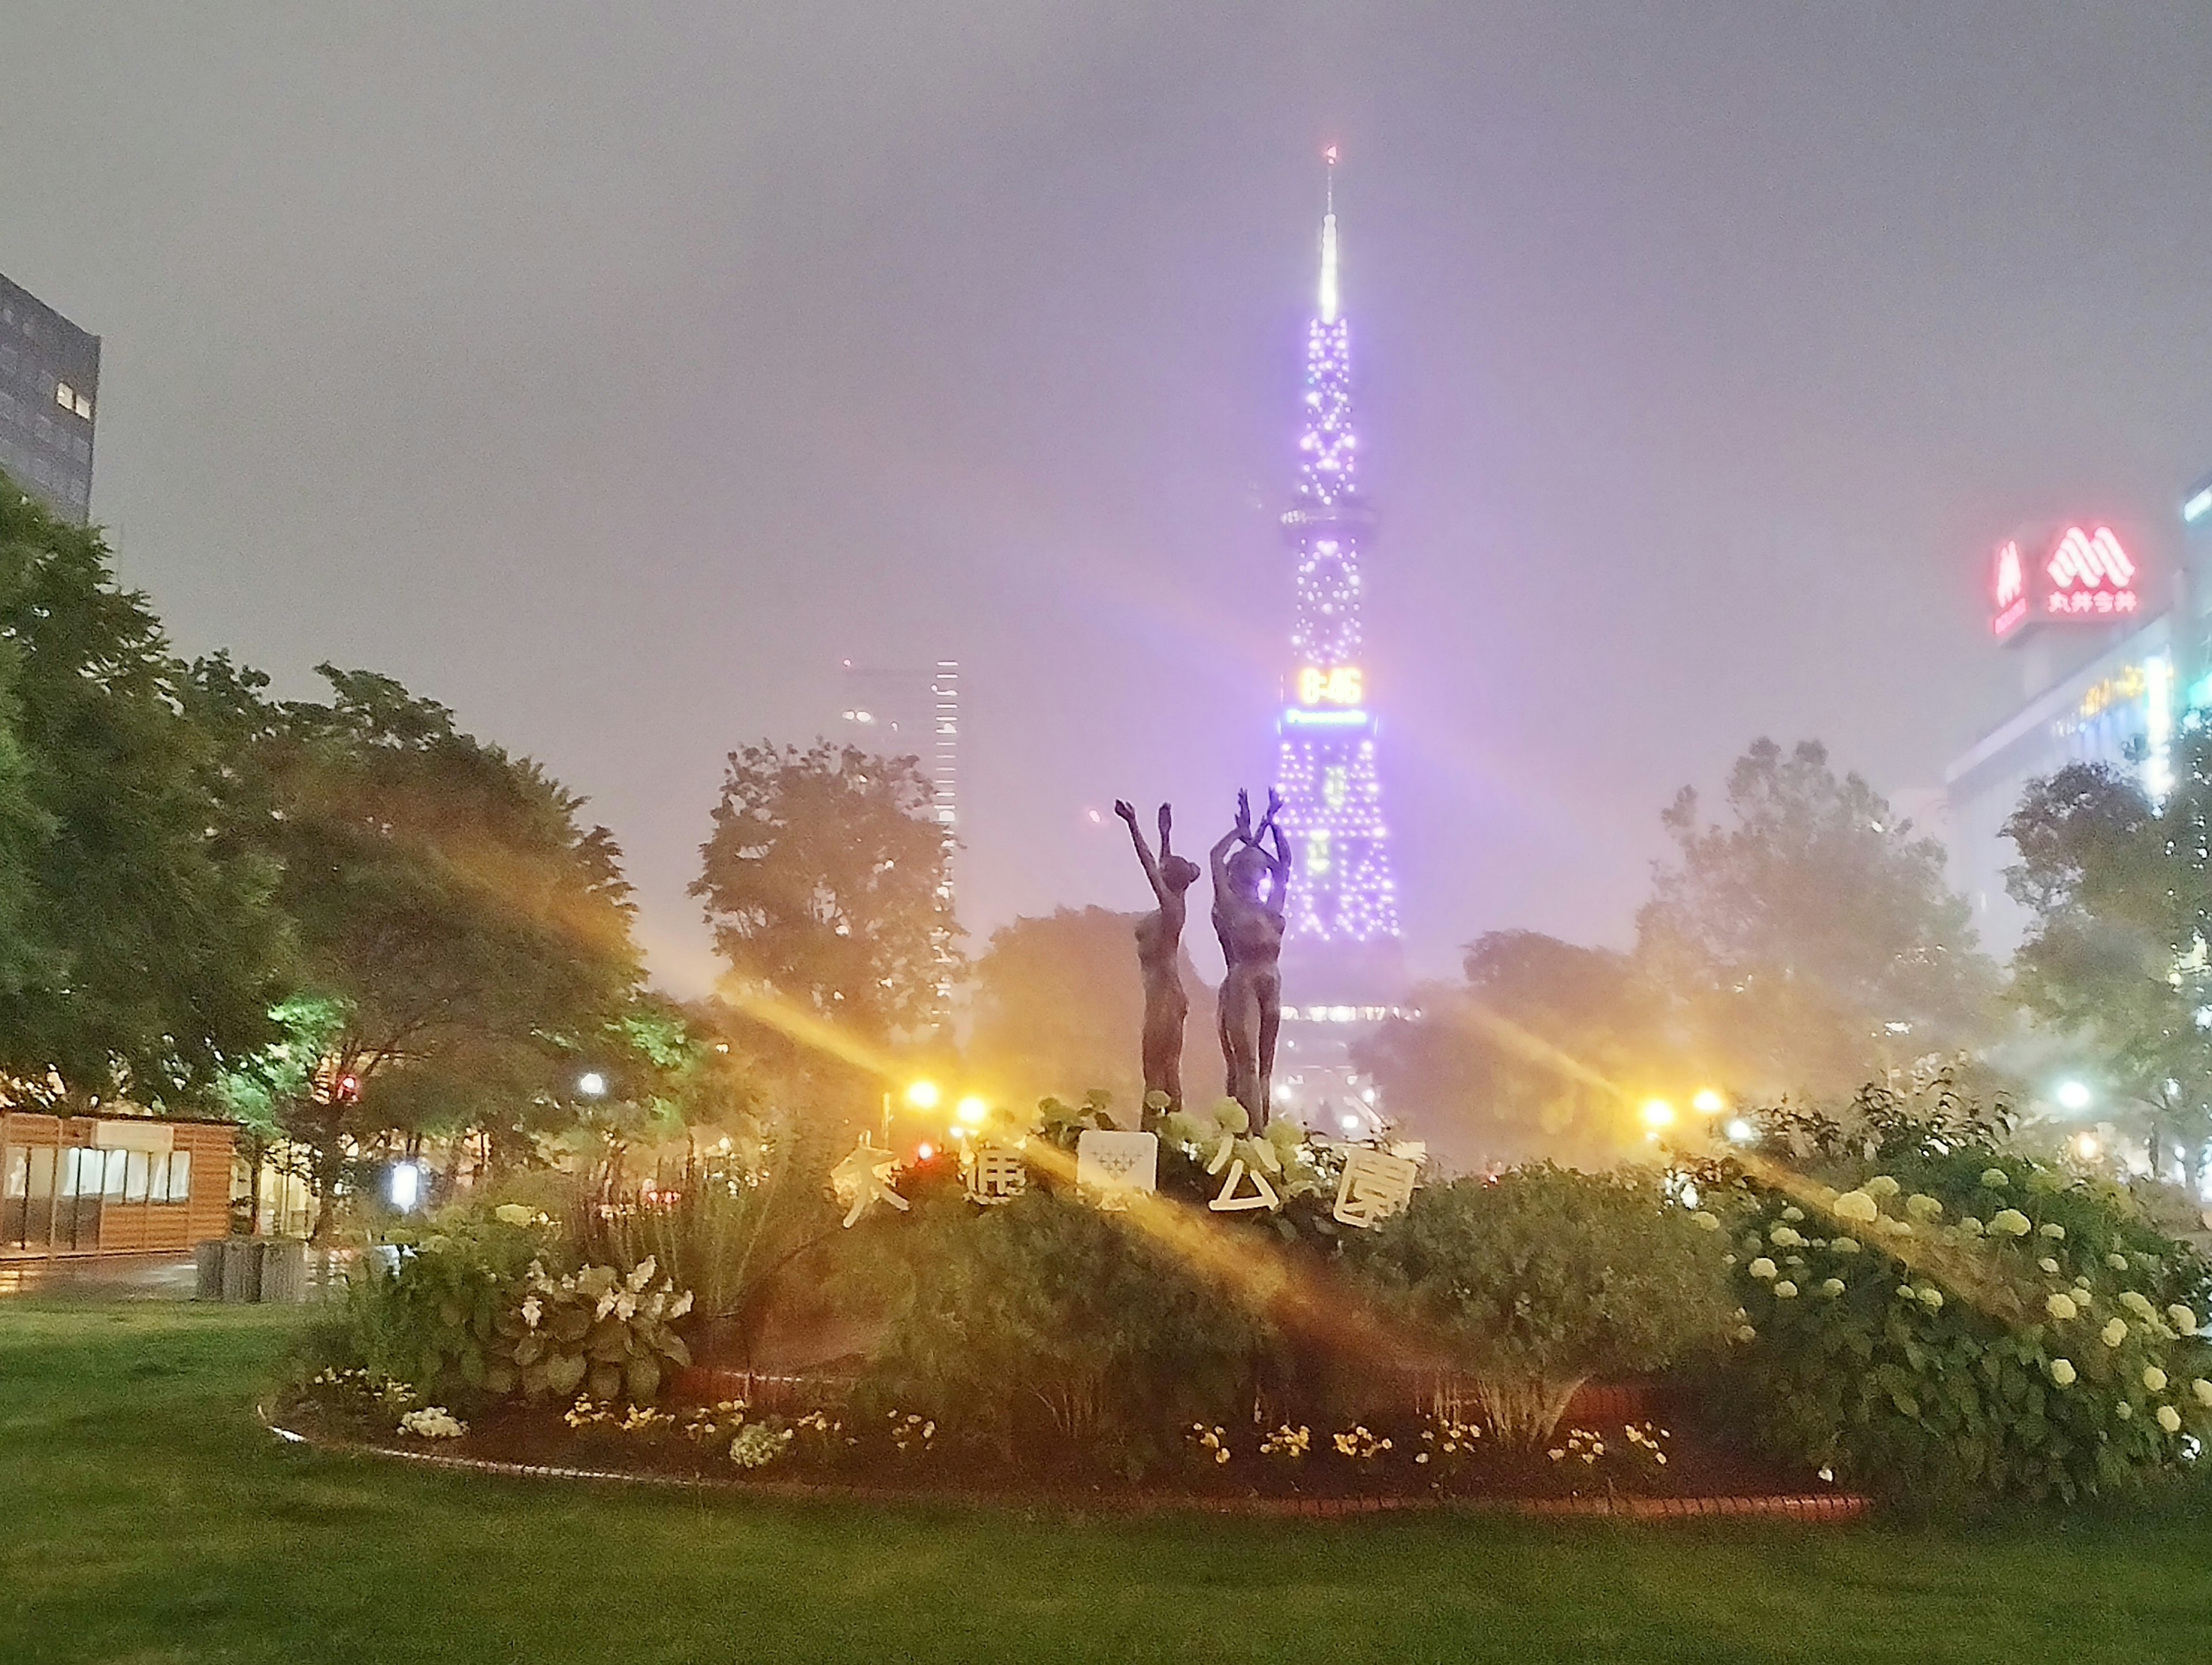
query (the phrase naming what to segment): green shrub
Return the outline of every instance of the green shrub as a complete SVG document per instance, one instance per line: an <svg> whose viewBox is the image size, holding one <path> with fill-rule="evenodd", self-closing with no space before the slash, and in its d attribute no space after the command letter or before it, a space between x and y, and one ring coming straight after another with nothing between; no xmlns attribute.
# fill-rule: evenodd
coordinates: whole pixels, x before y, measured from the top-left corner
<svg viewBox="0 0 2212 1665"><path fill-rule="evenodd" d="M457 1400L485 1393L500 1339L495 1327L544 1244L545 1233L519 1210L508 1210L511 1218L452 1210L426 1229L400 1234L389 1252L367 1250L348 1293L347 1317L359 1362L374 1375L404 1382L431 1401Z"/></svg>
<svg viewBox="0 0 2212 1665"><path fill-rule="evenodd" d="M670 1367L690 1364L690 1352L672 1326L691 1310L693 1296L658 1278L656 1264L649 1256L623 1277L607 1266L592 1266L557 1278L534 1263L530 1274L496 1316L481 1386L494 1395L520 1392L532 1403L550 1396L564 1399L581 1389L596 1400L647 1405L659 1396Z"/></svg>
<svg viewBox="0 0 2212 1665"><path fill-rule="evenodd" d="M1667 1198L1657 1176L1632 1172L1596 1176L1543 1164L1510 1170L1497 1179L1465 1178L1420 1189L1407 1209L1346 1249L1346 1266L1419 1341L1434 1343L1471 1376L1486 1419L1504 1439L1529 1445L1548 1437L1576 1389L1588 1379L1657 1370L1720 1336L1729 1302L1719 1245Z"/></svg>
<svg viewBox="0 0 2212 1665"><path fill-rule="evenodd" d="M402 1234L386 1251L368 1250L348 1296L349 1359L375 1377L403 1382L429 1402L466 1403L520 1393L531 1399L566 1396L583 1387L597 1398L647 1403L659 1395L671 1366L689 1363L688 1351L672 1326L690 1310L693 1297L661 1279L650 1258L624 1274L607 1266L585 1266L568 1273L550 1271L545 1262L566 1258L545 1215L511 1203L486 1212L450 1209L425 1229Z"/></svg>
<svg viewBox="0 0 2212 1665"><path fill-rule="evenodd" d="M1272 1331L1221 1286L1203 1278L1124 1217L1038 1189L980 1213L954 1197L924 1199L913 1218L891 1223L879 1240L896 1255L912 1291L869 1365L859 1394L864 1413L926 1413L951 1429L989 1440L1008 1454L1024 1434L1138 1468L1160 1458L1176 1431L1194 1419L1248 1416Z"/></svg>
<svg viewBox="0 0 2212 1665"><path fill-rule="evenodd" d="M2208 1285L2201 1258L2154 1230L2123 1190L1999 1150L1990 1130L1876 1117L1872 1156L1855 1155L1817 1139L1804 1175L1759 1165L1756 1175L1709 1187L1709 1206L1726 1217L1744 1319L1715 1399L1771 1454L1826 1469L1837 1480L1932 1505L2010 1498L2036 1501L2125 1492L2178 1465L2212 1416L2212 1352L2195 1334Z"/></svg>

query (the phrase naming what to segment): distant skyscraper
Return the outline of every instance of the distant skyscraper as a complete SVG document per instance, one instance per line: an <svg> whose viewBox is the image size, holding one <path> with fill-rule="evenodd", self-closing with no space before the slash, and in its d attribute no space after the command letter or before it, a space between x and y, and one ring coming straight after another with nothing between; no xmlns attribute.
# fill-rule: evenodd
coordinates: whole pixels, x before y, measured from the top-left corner
<svg viewBox="0 0 2212 1665"><path fill-rule="evenodd" d="M3 276L0 276L0 469L64 518L81 524L88 520L100 342Z"/></svg>
<svg viewBox="0 0 2212 1665"><path fill-rule="evenodd" d="M1376 766L1376 723L1368 707L1363 635L1362 544L1372 533L1375 517L1358 489L1358 441L1352 422L1348 326L1339 305L1337 221L1333 209L1333 149L1328 204L1322 226L1319 304L1308 336L1297 497L1281 523L1296 559L1292 668L1279 727L1279 787L1292 860L1286 951L1334 986L1323 991L1340 999L1378 994L1399 963L1399 921Z"/></svg>
<svg viewBox="0 0 2212 1665"><path fill-rule="evenodd" d="M960 725L959 666L957 661L940 661L927 668L875 668L857 666L848 660L844 665L839 739L880 757L915 756L933 787L933 813L949 841L957 838L958 827L958 775Z"/></svg>

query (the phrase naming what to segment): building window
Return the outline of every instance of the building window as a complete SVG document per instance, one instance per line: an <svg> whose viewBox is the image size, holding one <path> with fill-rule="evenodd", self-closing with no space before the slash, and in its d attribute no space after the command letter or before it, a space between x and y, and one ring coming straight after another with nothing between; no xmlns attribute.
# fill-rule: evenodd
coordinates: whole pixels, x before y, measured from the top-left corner
<svg viewBox="0 0 2212 1665"><path fill-rule="evenodd" d="M58 382L56 387L55 402L64 410L75 410L75 392L67 382Z"/></svg>
<svg viewBox="0 0 2212 1665"><path fill-rule="evenodd" d="M151 1153L143 1151L134 1150L127 1152L124 1186L124 1200L128 1201L143 1201L148 1200Z"/></svg>
<svg viewBox="0 0 2212 1665"><path fill-rule="evenodd" d="M191 1153L187 1150L178 1150L171 1153L168 1164L168 1199L180 1204L188 1201L190 1197Z"/></svg>
<svg viewBox="0 0 2212 1665"><path fill-rule="evenodd" d="M85 394L79 392L75 395L73 406L76 415L89 422L93 416L92 400Z"/></svg>

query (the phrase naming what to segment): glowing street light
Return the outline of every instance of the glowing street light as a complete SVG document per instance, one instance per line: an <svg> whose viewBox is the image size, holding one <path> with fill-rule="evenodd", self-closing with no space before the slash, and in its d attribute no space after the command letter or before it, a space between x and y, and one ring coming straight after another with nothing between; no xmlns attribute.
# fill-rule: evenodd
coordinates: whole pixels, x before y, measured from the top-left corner
<svg viewBox="0 0 2212 1665"><path fill-rule="evenodd" d="M580 1076L576 1084L577 1091L584 1097L595 1099L604 1097L608 1090L608 1081L605 1074L598 1071L588 1071Z"/></svg>
<svg viewBox="0 0 2212 1665"><path fill-rule="evenodd" d="M972 1127L981 1126L988 1116L988 1105L983 1098L975 1096L969 1096L960 1099L955 1113L960 1121Z"/></svg>
<svg viewBox="0 0 2212 1665"><path fill-rule="evenodd" d="M1733 1142L1741 1144L1752 1142L1755 1137L1756 1131L1753 1124L1744 1118L1737 1117L1729 1121L1724 1130L1727 1138Z"/></svg>
<svg viewBox="0 0 2212 1665"><path fill-rule="evenodd" d="M1656 1130L1669 1127L1676 1121L1676 1113L1672 1104L1663 1099L1655 1098L1646 1102L1642 1108L1641 1118L1646 1127Z"/></svg>
<svg viewBox="0 0 2212 1665"><path fill-rule="evenodd" d="M2055 1096L2058 1103L2068 1111L2078 1112L2087 1109L2092 1102L2093 1092L2087 1084L2078 1079L2069 1079L2058 1084L2055 1091Z"/></svg>
<svg viewBox="0 0 2212 1665"><path fill-rule="evenodd" d="M936 1109L941 1101L940 1090L935 1083L926 1079L915 1081L906 1089L904 1097L908 1108L926 1112Z"/></svg>
<svg viewBox="0 0 2212 1665"><path fill-rule="evenodd" d="M2094 1133L2085 1131L2076 1135L2072 1142L2076 1157L2086 1162L2095 1162L2101 1154L2101 1144Z"/></svg>
<svg viewBox="0 0 2212 1665"><path fill-rule="evenodd" d="M1711 1087L1697 1091L1692 1101L1693 1109L1701 1114L1709 1115L1719 1114L1725 1107L1725 1100L1721 1093Z"/></svg>

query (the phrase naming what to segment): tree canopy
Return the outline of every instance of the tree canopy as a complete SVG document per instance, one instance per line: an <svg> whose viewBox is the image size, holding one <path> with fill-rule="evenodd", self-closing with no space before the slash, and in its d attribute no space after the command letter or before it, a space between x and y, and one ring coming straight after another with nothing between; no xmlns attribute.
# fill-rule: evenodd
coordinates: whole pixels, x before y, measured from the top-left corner
<svg viewBox="0 0 2212 1665"><path fill-rule="evenodd" d="M183 713L185 674L143 597L117 586L99 533L58 521L0 477L0 1068L35 1092L57 1079L76 1095L122 1093L154 1106L189 1101L274 1033L269 1011L283 992L281 918L268 904L273 873L263 861L225 859L216 834L210 747Z"/></svg>
<svg viewBox="0 0 2212 1665"><path fill-rule="evenodd" d="M1725 821L1705 822L1698 793L1686 787L1662 817L1676 853L1656 872L1653 896L1638 915L1638 959L1672 1005L1674 1019L1699 1030L1732 1085L1753 1092L1847 1092L1883 1068L1972 1043L1990 1023L1996 969L1978 948L1966 904L1945 885L1942 844L1922 837L1856 773L1837 776L1820 744L1802 741L1788 752L1763 738L1736 761L1727 784Z"/></svg>
<svg viewBox="0 0 2212 1665"><path fill-rule="evenodd" d="M1674 1087L1663 1063L1668 1049L1656 1033L1656 1002L1629 955L1575 945L1528 930L1487 933L1467 951L1464 984L1427 986L1414 1002L1419 1016L1389 1020L1358 1046L1355 1061L1376 1079L1384 1105L1417 1117L1424 1136L1462 1158L1507 1162L1543 1153L1598 1166L1615 1158L1633 1133L1632 1106L1646 1093Z"/></svg>
<svg viewBox="0 0 2212 1665"><path fill-rule="evenodd" d="M571 1115L578 1057L607 1048L642 979L618 851L606 829L581 822L583 802L534 764L459 731L448 709L376 674L318 667L332 690L328 702L270 700L265 678L218 656L194 665L190 695L194 714L221 744L223 840L235 855L258 858L276 872L276 899L293 926L296 981L325 1034L312 1092L293 1097L286 1128L336 1159L341 1146L390 1128L413 1134L473 1127L510 1136Z"/></svg>
<svg viewBox="0 0 2212 1665"><path fill-rule="evenodd" d="M763 742L732 753L692 895L700 898L740 1006L758 1013L780 1006L787 1014L825 1024L868 1046L932 1030L944 1020L949 984L960 968L948 878L951 838L933 814L933 791L915 757L884 758L821 740L805 749Z"/></svg>
<svg viewBox="0 0 2212 1665"><path fill-rule="evenodd" d="M1143 1086L1140 1052L1144 997L1133 935L1135 915L1095 907L1018 918L993 933L988 949L975 963L971 1059L980 1073L1014 1103L1052 1094L1072 1102L1091 1090L1103 1090L1133 1117L1142 1103ZM1210 990L1200 981L1186 951L1182 957L1182 981L1193 1004L1185 1028L1184 1075L1191 1097L1203 1103L1218 1096L1222 1065L1213 1042Z"/></svg>
<svg viewBox="0 0 2212 1665"><path fill-rule="evenodd" d="M2207 1105L2212 1103L2212 738L2198 730L2176 748L2175 783L2162 805L2154 805L2135 781L2100 765L2075 764L2032 785L2004 829L2021 854L2008 874L2008 889L2035 917L2014 960L2014 989L2031 1012L2097 1053L2110 1095L2142 1103L2160 1131L2200 1144L2207 1135Z"/></svg>

